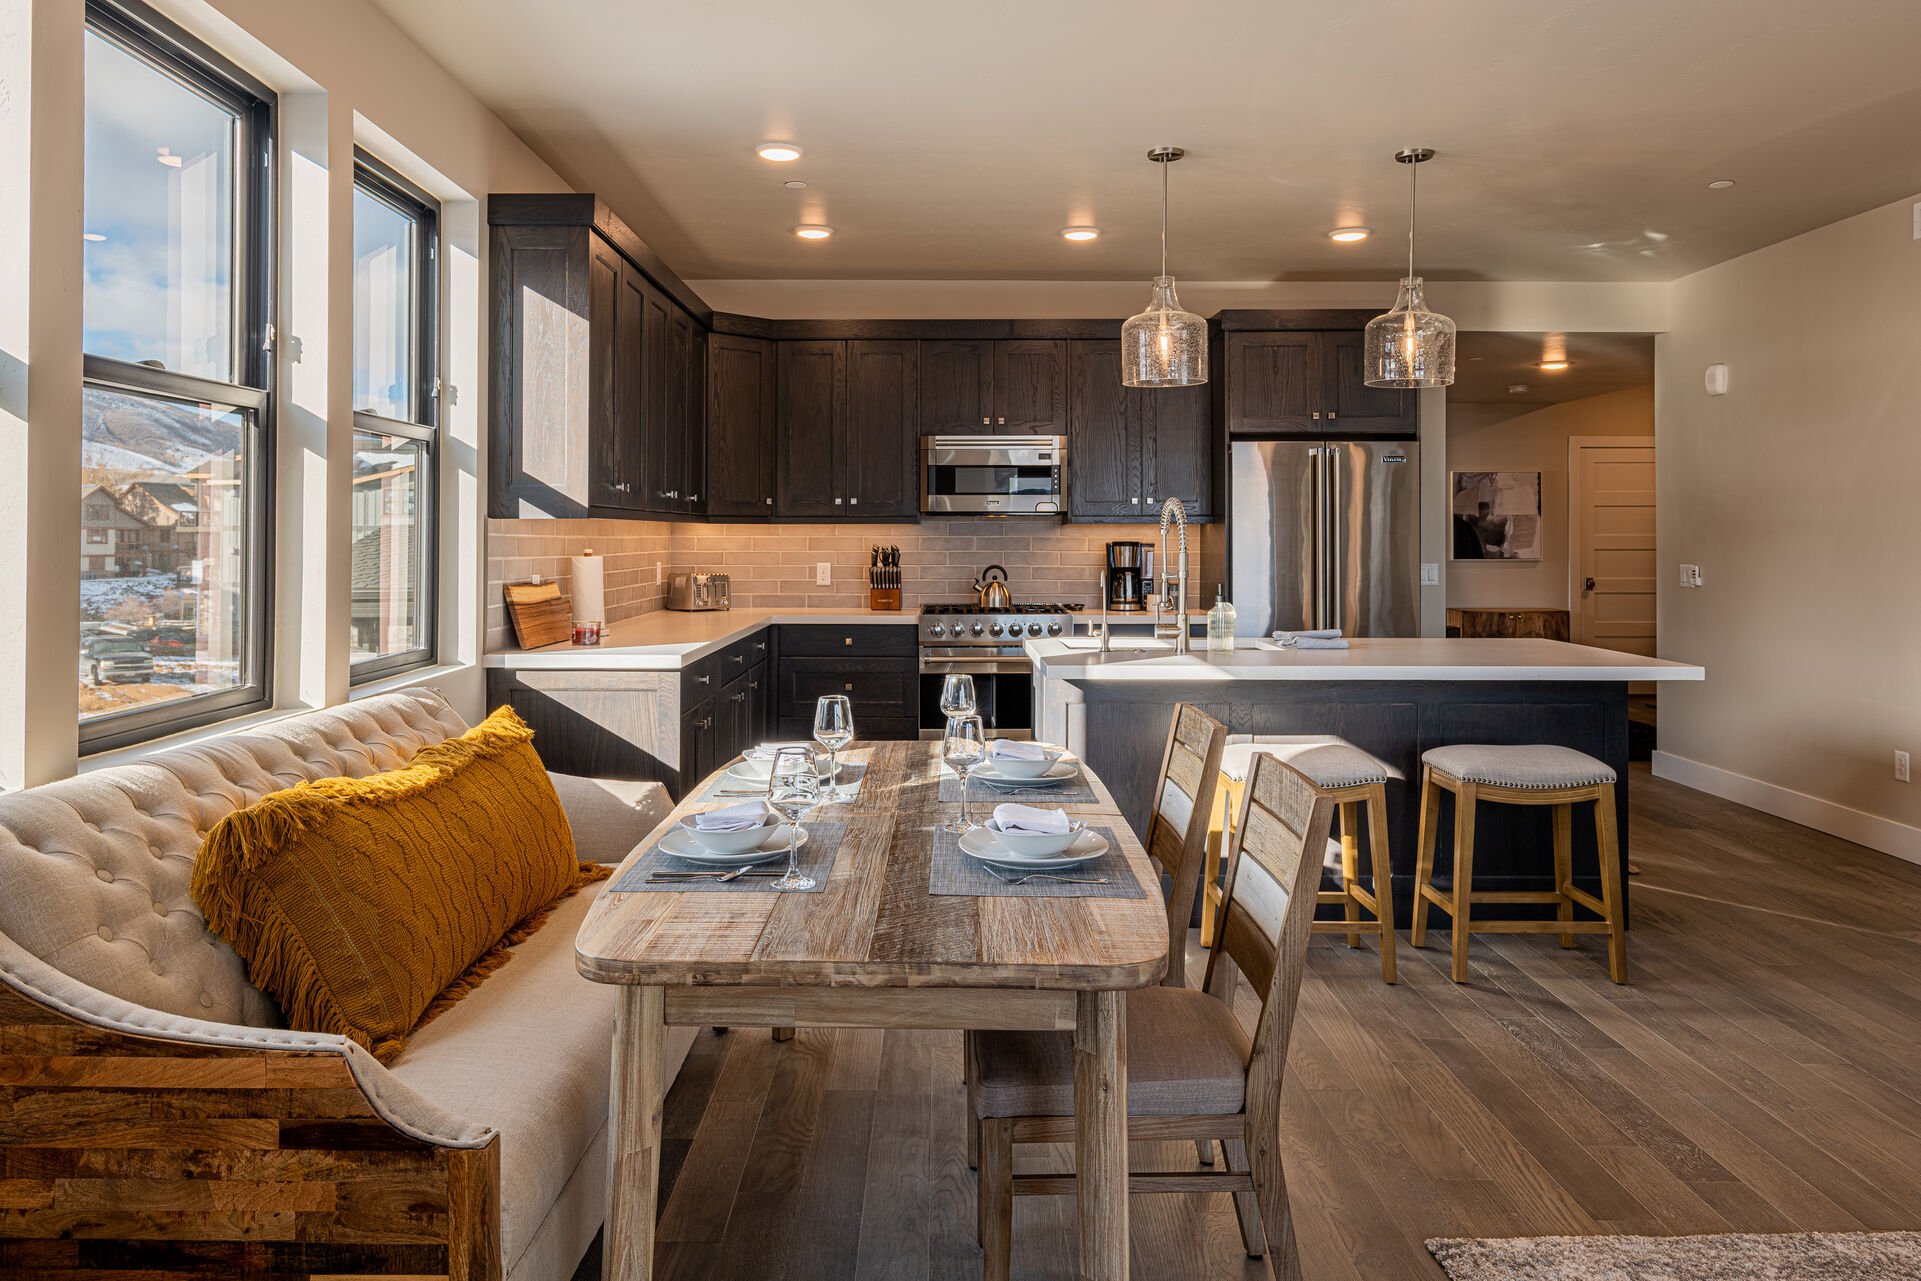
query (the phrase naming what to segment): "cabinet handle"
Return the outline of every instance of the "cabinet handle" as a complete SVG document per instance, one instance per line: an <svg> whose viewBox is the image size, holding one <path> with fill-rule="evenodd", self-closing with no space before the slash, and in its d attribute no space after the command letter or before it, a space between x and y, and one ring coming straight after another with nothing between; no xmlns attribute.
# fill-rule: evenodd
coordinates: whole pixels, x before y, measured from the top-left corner
<svg viewBox="0 0 1921 1281"><path fill-rule="evenodd" d="M697 494L690 494L687 501L696 502L700 501L700 496Z"/></svg>
<svg viewBox="0 0 1921 1281"><path fill-rule="evenodd" d="M859 500L858 497L853 497L848 500L850 506L854 505L858 505Z"/></svg>
<svg viewBox="0 0 1921 1281"><path fill-rule="evenodd" d="M851 646L855 643L853 637L849 636L844 637L844 646Z"/></svg>
<svg viewBox="0 0 1921 1281"><path fill-rule="evenodd" d="M852 691L855 686L851 683L844 683L843 687L845 691Z"/></svg>
<svg viewBox="0 0 1921 1281"><path fill-rule="evenodd" d="M755 642L755 648L764 653L767 649L767 643L763 641L761 642Z"/></svg>
<svg viewBox="0 0 1921 1281"><path fill-rule="evenodd" d="M771 506L774 502L773 498L769 497L769 498L764 499L764 504Z"/></svg>
<svg viewBox="0 0 1921 1281"><path fill-rule="evenodd" d="M1334 411L1328 411L1326 415L1327 419L1332 420L1336 419L1339 415Z"/></svg>
<svg viewBox="0 0 1921 1281"><path fill-rule="evenodd" d="M1321 419L1322 415L1320 411L1312 411L1311 416L1312 419L1317 421Z"/></svg>
<svg viewBox="0 0 1921 1281"><path fill-rule="evenodd" d="M616 492L623 493L631 492L631 483L627 482L623 482L612 486Z"/></svg>
<svg viewBox="0 0 1921 1281"><path fill-rule="evenodd" d="M1006 417L998 417L997 420L997 425L1006 425Z"/></svg>
<svg viewBox="0 0 1921 1281"><path fill-rule="evenodd" d="M760 687L758 681L750 680L749 685L749 690L756 690Z"/></svg>
<svg viewBox="0 0 1921 1281"><path fill-rule="evenodd" d="M712 679L711 675L700 675L695 678L696 683L705 684L710 684Z"/></svg>
<svg viewBox="0 0 1921 1281"><path fill-rule="evenodd" d="M839 497L833 498L833 505L842 505L843 500Z"/></svg>
<svg viewBox="0 0 1921 1281"><path fill-rule="evenodd" d="M990 417L984 415L981 421L982 425L991 425Z"/></svg>
<svg viewBox="0 0 1921 1281"><path fill-rule="evenodd" d="M730 701L737 703L743 702L746 696L744 692L739 692L732 696Z"/></svg>
<svg viewBox="0 0 1921 1281"><path fill-rule="evenodd" d="M1140 497L1136 496L1131 499L1132 505L1140 505L1141 501L1142 501Z"/></svg>
<svg viewBox="0 0 1921 1281"><path fill-rule="evenodd" d="M697 728L704 730L713 728L713 718L709 717L696 722Z"/></svg>

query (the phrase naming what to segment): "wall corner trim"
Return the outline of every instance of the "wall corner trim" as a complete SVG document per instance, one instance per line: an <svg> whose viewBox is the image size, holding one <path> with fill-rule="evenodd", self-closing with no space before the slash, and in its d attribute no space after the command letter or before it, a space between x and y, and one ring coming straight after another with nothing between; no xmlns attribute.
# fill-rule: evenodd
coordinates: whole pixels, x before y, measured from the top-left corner
<svg viewBox="0 0 1921 1281"><path fill-rule="evenodd" d="M1652 768L1654 775L1761 811L1916 864L1921 864L1921 827L1912 826L1674 754L1657 750L1653 753Z"/></svg>

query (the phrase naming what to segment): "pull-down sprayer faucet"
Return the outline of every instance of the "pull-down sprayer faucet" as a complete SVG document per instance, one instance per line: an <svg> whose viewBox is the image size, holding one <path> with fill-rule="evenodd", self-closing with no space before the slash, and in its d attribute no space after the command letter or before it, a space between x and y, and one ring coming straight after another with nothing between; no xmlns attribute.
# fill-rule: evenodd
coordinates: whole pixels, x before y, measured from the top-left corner
<svg viewBox="0 0 1921 1281"><path fill-rule="evenodd" d="M1187 597L1189 573L1189 554L1187 536L1187 520L1184 505L1178 497L1169 497L1161 507L1159 556L1162 578L1156 604L1155 634L1157 638L1168 636L1164 619L1169 596L1166 579L1167 562L1166 547L1170 520L1178 526L1178 559L1175 601L1175 620L1172 635L1175 654L1186 654L1190 651Z"/></svg>

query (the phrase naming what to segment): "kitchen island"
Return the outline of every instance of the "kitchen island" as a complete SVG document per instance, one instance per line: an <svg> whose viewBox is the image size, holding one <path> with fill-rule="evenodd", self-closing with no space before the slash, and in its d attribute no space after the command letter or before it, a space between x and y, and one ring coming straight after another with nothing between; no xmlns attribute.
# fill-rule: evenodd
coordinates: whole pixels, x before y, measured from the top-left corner
<svg viewBox="0 0 1921 1281"><path fill-rule="evenodd" d="M1571 747L1607 762L1617 773L1618 830L1627 833L1629 683L1705 679L1699 666L1546 640L1409 638L1353 639L1346 650L1292 650L1241 640L1235 651L1174 654L1169 643L1116 637L1105 654L1096 638L1031 640L1025 648L1035 664L1035 736L1067 746L1104 778L1128 820L1143 831L1173 706L1191 701L1222 721L1234 735L1330 734L1344 738L1398 769L1405 778L1388 787L1388 813L1397 911L1411 908L1418 824L1420 755L1430 748L1454 743L1541 743ZM1477 890L1551 889L1549 812L1489 805L1480 816L1475 868ZM1592 829L1576 822L1576 883L1598 888ZM1451 799L1443 810L1437 870L1451 867Z"/></svg>

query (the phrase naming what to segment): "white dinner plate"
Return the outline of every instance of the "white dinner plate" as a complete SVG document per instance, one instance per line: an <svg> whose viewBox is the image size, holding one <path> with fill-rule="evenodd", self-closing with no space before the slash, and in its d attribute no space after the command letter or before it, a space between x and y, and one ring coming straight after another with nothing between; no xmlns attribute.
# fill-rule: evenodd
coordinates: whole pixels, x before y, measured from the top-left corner
<svg viewBox="0 0 1921 1281"><path fill-rule="evenodd" d="M744 760L736 761L725 773L737 782L753 785L764 792L768 781L771 767L768 762ZM824 763L817 773L824 783L826 780L826 769ZM839 772L843 777L847 771L847 764L842 762Z"/></svg>
<svg viewBox="0 0 1921 1281"><path fill-rule="evenodd" d="M729 867L756 864L784 855L787 847L788 824L770 825L768 835L758 847L741 854L720 854L698 845L691 833L677 825L658 841L657 848L662 852L681 859L703 864ZM804 847L809 838L804 828L798 834L798 847Z"/></svg>
<svg viewBox="0 0 1921 1281"><path fill-rule="evenodd" d="M959 847L965 853L981 862L1012 871L1032 871L1055 870L1079 866L1100 858L1110 849L1109 842L1097 832L1084 830L1062 855L1039 858L1023 858L1008 851L991 831L985 828L976 828L959 836Z"/></svg>
<svg viewBox="0 0 1921 1281"><path fill-rule="evenodd" d="M1001 774L991 763L985 762L970 772L969 778L987 786L1005 790L1017 790L1023 788L1054 788L1080 776L1079 762L1071 757L1063 757L1041 775L1017 778Z"/></svg>

